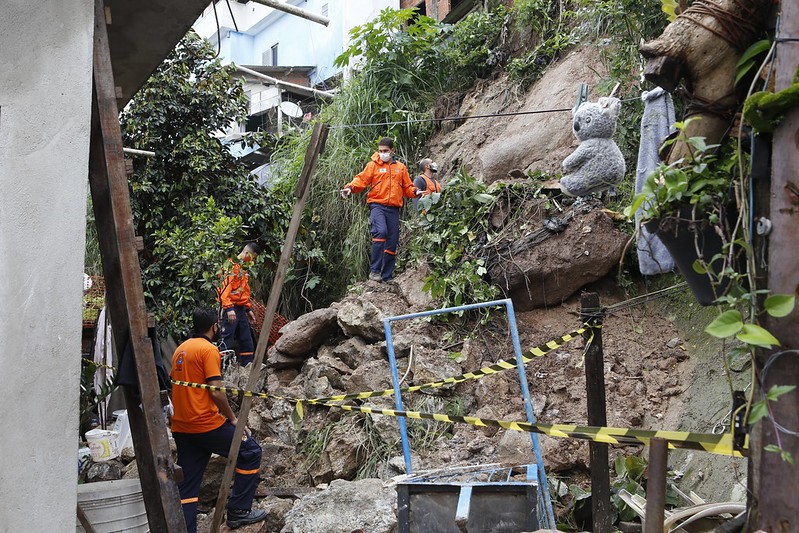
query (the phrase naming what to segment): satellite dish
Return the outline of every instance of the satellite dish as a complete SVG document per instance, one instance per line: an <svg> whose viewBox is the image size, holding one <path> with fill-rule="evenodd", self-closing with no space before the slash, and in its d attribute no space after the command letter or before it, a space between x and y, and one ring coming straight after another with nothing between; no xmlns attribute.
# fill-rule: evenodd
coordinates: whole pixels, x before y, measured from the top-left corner
<svg viewBox="0 0 799 533"><path fill-rule="evenodd" d="M288 116L294 118L299 118L303 116L303 112L300 106L290 101L282 101L279 106L282 112Z"/></svg>

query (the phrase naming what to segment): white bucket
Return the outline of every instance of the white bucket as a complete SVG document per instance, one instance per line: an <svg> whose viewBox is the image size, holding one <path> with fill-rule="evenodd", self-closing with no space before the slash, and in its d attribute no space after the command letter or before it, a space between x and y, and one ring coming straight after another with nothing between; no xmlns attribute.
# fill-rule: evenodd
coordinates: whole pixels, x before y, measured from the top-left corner
<svg viewBox="0 0 799 533"><path fill-rule="evenodd" d="M98 462L103 462L118 456L117 455L114 445L115 434L111 431L104 430L96 428L86 432L86 438L88 446L90 450L93 461Z"/></svg>
<svg viewBox="0 0 799 533"><path fill-rule="evenodd" d="M86 515L90 523L97 533L125 532L136 533L142 533L149 532L149 528L139 480L135 479L109 481L78 485L77 501ZM78 524L76 528L76 532L83 533L84 529Z"/></svg>

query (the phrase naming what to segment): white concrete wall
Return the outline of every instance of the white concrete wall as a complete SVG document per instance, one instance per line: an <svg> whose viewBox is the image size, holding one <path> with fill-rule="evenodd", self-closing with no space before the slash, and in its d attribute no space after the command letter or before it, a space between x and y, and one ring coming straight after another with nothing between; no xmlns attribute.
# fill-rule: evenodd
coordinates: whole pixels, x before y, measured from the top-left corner
<svg viewBox="0 0 799 533"><path fill-rule="evenodd" d="M2 430L0 436L0 532L75 532L76 507L81 304L90 121L93 3L83 0L3 0L0 21L0 303L0 363L3 369L2 406Z"/></svg>

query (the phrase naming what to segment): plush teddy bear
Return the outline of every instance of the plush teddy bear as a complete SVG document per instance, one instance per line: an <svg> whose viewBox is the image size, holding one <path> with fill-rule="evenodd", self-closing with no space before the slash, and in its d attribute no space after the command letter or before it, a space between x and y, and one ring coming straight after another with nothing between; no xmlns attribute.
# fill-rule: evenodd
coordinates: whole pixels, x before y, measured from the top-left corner
<svg viewBox="0 0 799 533"><path fill-rule="evenodd" d="M612 140L621 104L619 99L612 97L602 97L595 103L584 103L573 111L573 133L580 143L576 150L565 159L562 164L566 173L560 181L562 191L571 196L584 196L605 190L621 181L626 171L625 161L616 143Z"/></svg>

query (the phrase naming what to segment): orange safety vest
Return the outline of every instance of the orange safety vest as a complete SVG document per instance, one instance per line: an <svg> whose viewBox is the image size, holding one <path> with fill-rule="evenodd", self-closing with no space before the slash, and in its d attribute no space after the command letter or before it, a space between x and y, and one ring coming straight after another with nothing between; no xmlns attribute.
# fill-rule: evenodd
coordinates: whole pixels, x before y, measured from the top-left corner
<svg viewBox="0 0 799 533"><path fill-rule="evenodd" d="M230 259L228 263L232 263L232 268L228 271L219 294L219 299L223 309L227 310L235 306L242 306L250 309L250 299L251 291L248 280L248 274L246 269L240 264Z"/></svg>
<svg viewBox="0 0 799 533"><path fill-rule="evenodd" d="M443 186L436 180L430 178L423 174L422 173L419 177L423 178L426 184L426 188L422 192L422 196L426 196L436 192L441 192Z"/></svg>
<svg viewBox="0 0 799 533"><path fill-rule="evenodd" d="M375 203L386 206L401 207L403 203L403 197L415 198L415 188L405 165L395 159L388 162L383 162L376 151L361 173L355 176L352 181L344 186L350 188L353 193L358 193L369 187L370 189L367 195L367 203Z"/></svg>

